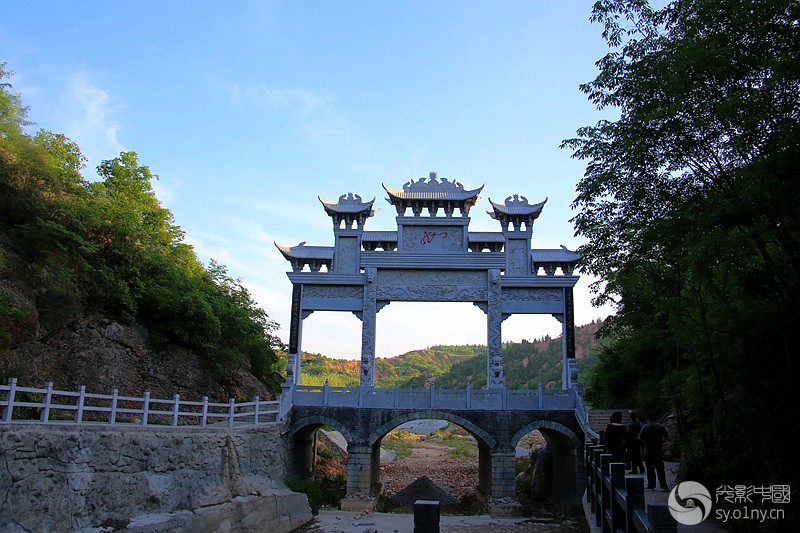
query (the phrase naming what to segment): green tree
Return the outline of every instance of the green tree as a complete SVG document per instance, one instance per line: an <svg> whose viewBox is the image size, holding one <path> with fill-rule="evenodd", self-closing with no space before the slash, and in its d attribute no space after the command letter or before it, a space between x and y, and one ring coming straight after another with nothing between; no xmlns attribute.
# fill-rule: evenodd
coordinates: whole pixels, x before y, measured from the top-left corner
<svg viewBox="0 0 800 533"><path fill-rule="evenodd" d="M152 173L148 167L139 163L138 156L135 152L122 152L118 157L101 162L97 169L102 181L91 184L91 189L97 197L107 199L110 204L120 209L114 213L117 218L117 225L131 232L130 237L140 246L150 244L165 248L183 239L183 232L175 225L172 213L160 204L150 182L159 178Z"/></svg>
<svg viewBox="0 0 800 533"><path fill-rule="evenodd" d="M800 165L800 3L784 0L678 0L654 10L643 0L600 0L594 5L592 20L601 24L611 51L597 62L599 76L580 88L599 109L614 110L618 117L578 129L577 136L562 143L587 164L574 204L576 233L589 239L581 248L584 269L606 283L596 287L596 302L614 302L618 310L602 329L610 341L603 349L586 390L587 399L599 405L641 405L661 413L674 409L682 426L684 465L713 482L797 483L798 457L785 435L785 427L767 414L779 413L790 425L800 421L794 360L797 351L791 339L800 324Z"/></svg>
<svg viewBox="0 0 800 533"><path fill-rule="evenodd" d="M7 70L7 63L3 61L0 65L0 139L6 139L13 136L22 134L24 127L31 123L27 120L27 107L23 106L20 95L10 92L11 86L10 82L4 80L10 79L13 73Z"/></svg>

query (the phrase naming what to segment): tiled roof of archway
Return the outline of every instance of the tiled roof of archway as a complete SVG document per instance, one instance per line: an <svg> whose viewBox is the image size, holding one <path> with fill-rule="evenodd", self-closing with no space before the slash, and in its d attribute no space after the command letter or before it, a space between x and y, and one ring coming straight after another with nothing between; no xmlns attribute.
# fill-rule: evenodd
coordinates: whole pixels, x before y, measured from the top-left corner
<svg viewBox="0 0 800 533"><path fill-rule="evenodd" d="M455 180L451 181L446 178L439 178L435 172L431 172L429 178L421 178L416 181L412 180L403 185L403 189L395 189L389 188L382 184L384 189L392 198L403 200L434 200L457 201L467 201L474 205L477 201L477 196L483 189L484 185L476 189L466 190L463 185Z"/></svg>
<svg viewBox="0 0 800 533"><path fill-rule="evenodd" d="M374 198L367 202L363 202L361 196L353 193L348 193L348 194L340 196L337 202L328 202L319 197L318 198L328 212L328 210L338 213L358 213L371 210L376 198Z"/></svg>
<svg viewBox="0 0 800 533"><path fill-rule="evenodd" d="M578 261L580 259L580 255L576 252L569 250L562 245L560 249L531 249L533 260L538 263L566 263Z"/></svg>
<svg viewBox="0 0 800 533"><path fill-rule="evenodd" d="M469 242L505 242L505 238L503 234L499 232L471 232L471 230L468 234L468 238Z"/></svg>
<svg viewBox="0 0 800 533"><path fill-rule="evenodd" d="M526 197L518 195L514 195L506 198L503 203L497 203L489 199L494 211L486 211L494 218L495 214L500 213L506 215L534 215L538 216L541 212L548 199L536 204L530 205Z"/></svg>
<svg viewBox="0 0 800 533"><path fill-rule="evenodd" d="M274 244L286 258L307 259L332 259L334 254L334 247L328 246L306 246L305 241L294 247L283 246L275 242Z"/></svg>

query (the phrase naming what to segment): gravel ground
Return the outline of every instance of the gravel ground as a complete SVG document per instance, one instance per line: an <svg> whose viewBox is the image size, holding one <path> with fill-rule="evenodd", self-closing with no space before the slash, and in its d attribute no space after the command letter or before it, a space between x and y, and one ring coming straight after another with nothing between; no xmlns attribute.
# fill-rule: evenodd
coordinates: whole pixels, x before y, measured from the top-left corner
<svg viewBox="0 0 800 533"><path fill-rule="evenodd" d="M361 514L349 512L329 510L322 510L312 521L291 533L412 533L414 529L414 514L375 513ZM440 517L440 533L447 533L561 533L584 532L579 524L570 522L554 523L527 518L494 518L488 515L474 516L451 516L445 515Z"/></svg>
<svg viewBox="0 0 800 533"><path fill-rule="evenodd" d="M449 453L449 449L439 444L427 443L417 443L412 450L410 457L381 465L382 494L391 498L423 475L428 477L433 483L457 499L474 491L478 484L478 457L466 459L462 457L454 457ZM420 495L422 499L430 499Z"/></svg>

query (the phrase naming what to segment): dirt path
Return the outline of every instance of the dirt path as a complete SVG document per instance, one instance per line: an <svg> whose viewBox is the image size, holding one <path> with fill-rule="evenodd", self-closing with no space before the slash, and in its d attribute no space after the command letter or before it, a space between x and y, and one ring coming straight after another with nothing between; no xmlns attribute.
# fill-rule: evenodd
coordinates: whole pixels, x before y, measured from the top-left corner
<svg viewBox="0 0 800 533"><path fill-rule="evenodd" d="M478 484L478 457L459 457L452 454L451 449L441 444L428 441L415 444L409 457L395 460L390 463L381 465L381 471L382 493L390 498L422 476L426 476L437 485L455 497L460 498L466 494L474 491Z"/></svg>

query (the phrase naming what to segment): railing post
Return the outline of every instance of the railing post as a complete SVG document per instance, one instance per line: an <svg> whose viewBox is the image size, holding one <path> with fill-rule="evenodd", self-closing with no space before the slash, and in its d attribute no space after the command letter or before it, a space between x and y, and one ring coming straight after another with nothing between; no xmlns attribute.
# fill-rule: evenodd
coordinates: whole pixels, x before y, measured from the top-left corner
<svg viewBox="0 0 800 533"><path fill-rule="evenodd" d="M118 391L117 387L112 389L111 410L109 416L109 425L115 425L116 421L117 406L118 400Z"/></svg>
<svg viewBox="0 0 800 533"><path fill-rule="evenodd" d="M13 409L15 396L17 385L17 378L8 378L8 383L9 389L6 396L6 407L4 408L2 422L5 423L10 423L13 418Z"/></svg>
<svg viewBox="0 0 800 533"><path fill-rule="evenodd" d="M635 532L634 514L636 509L644 509L645 505L644 484L644 479L640 477L629 476L625 478L626 502L625 508L626 520L626 531Z"/></svg>
<svg viewBox="0 0 800 533"><path fill-rule="evenodd" d="M330 392L329 381L327 377L323 386L323 406L325 406L329 405L329 398Z"/></svg>
<svg viewBox="0 0 800 533"><path fill-rule="evenodd" d="M172 427L176 427L178 425L179 411L180 400L179 399L179 394L174 394L173 399Z"/></svg>
<svg viewBox="0 0 800 533"><path fill-rule="evenodd" d="M400 404L399 391L399 383L395 382L394 392L394 396L393 407L398 408Z"/></svg>
<svg viewBox="0 0 800 533"><path fill-rule="evenodd" d="M596 527L600 525L600 507L601 503L600 499L603 493L603 474L600 465L600 459L605 451L601 448L596 448L592 454L594 459L592 462L592 477L594 477L594 501L592 501L592 511L594 514L594 519Z"/></svg>
<svg viewBox="0 0 800 533"><path fill-rule="evenodd" d="M291 409L293 404L293 400L294 386L288 386L284 384L282 387L282 391L279 398L279 411L276 417L276 421L284 419L288 414Z"/></svg>
<svg viewBox="0 0 800 533"><path fill-rule="evenodd" d="M205 428L207 423L208 405L208 397L204 396L202 400L201 423L201 428Z"/></svg>
<svg viewBox="0 0 800 533"><path fill-rule="evenodd" d="M610 463L610 480L611 484L610 493L611 503L610 510L611 517L610 524L613 532L626 527L625 509L624 505L617 501L616 493L618 489L624 489L625 485L625 463Z"/></svg>
<svg viewBox="0 0 800 533"><path fill-rule="evenodd" d="M507 389L504 385L501 390L501 409L504 410L507 408Z"/></svg>
<svg viewBox="0 0 800 533"><path fill-rule="evenodd" d="M49 381L45 383L45 393L43 401L43 408L42 412L40 416L40 422L48 422L49 420L50 405L51 405L53 390L53 383Z"/></svg>
<svg viewBox="0 0 800 533"><path fill-rule="evenodd" d="M254 405L254 425L258 425L259 423L260 400L259 396L255 396L253 401Z"/></svg>
<svg viewBox="0 0 800 533"><path fill-rule="evenodd" d="M363 397L364 387L363 385L359 385L357 391L357 406L362 408L363 404Z"/></svg>
<svg viewBox="0 0 800 533"><path fill-rule="evenodd" d="M471 383L467 382L465 394L465 408L467 409L471 409L472 398Z"/></svg>
<svg viewBox="0 0 800 533"><path fill-rule="evenodd" d="M228 425L229 429L234 427L235 413L235 402L234 398L230 398L229 400L228 421Z"/></svg>
<svg viewBox="0 0 800 533"><path fill-rule="evenodd" d="M143 408L141 426L147 426L148 422L149 413L150 393L149 391L145 391L143 399Z"/></svg>
<svg viewBox="0 0 800 533"><path fill-rule="evenodd" d="M435 405L435 382L431 382L429 389L430 394L429 399L429 407L434 409Z"/></svg>
<svg viewBox="0 0 800 533"><path fill-rule="evenodd" d="M599 455L603 450L603 446L589 446L587 454L587 463L586 467L588 476L587 485L587 497L591 506L591 511L595 514L597 502L598 488L597 478Z"/></svg>
<svg viewBox="0 0 800 533"><path fill-rule="evenodd" d="M600 471L601 469L600 486L601 491L600 504L598 514L598 526L602 525L604 531L610 530L606 525L606 520L605 515L606 509L610 511L611 501L610 479L608 485L606 482L606 478L610 478L610 474L611 454L604 453L600 455Z"/></svg>
<svg viewBox="0 0 800 533"><path fill-rule="evenodd" d="M648 521L654 533L673 533L677 531L677 522L669 510L668 504L662 503L658 503L656 504L647 504L646 511Z"/></svg>
<svg viewBox="0 0 800 533"><path fill-rule="evenodd" d="M537 391L538 405L538 409L541 410L544 408L543 388L541 382L540 384L539 382Z"/></svg>
<svg viewBox="0 0 800 533"><path fill-rule="evenodd" d="M82 418L84 406L85 398L85 386L81 385L79 388L79 393L77 409L75 414L74 421L75 423L79 424L82 422Z"/></svg>

